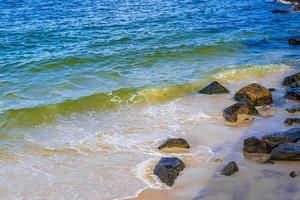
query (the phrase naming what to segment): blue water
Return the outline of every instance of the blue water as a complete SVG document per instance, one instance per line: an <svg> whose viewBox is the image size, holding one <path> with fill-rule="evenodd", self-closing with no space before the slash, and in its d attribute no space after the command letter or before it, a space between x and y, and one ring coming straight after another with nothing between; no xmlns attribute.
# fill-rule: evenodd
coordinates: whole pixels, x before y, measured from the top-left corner
<svg viewBox="0 0 300 200"><path fill-rule="evenodd" d="M114 1L108 0L104 1L96 0L91 1L51 0L47 1L39 0L0 0L0 112L4 113L14 109L31 108L73 100L98 93L108 94L122 88L156 88L178 84L186 84L202 79L208 71L217 69L221 67L233 67L245 65L264 65L276 63L282 63L298 66L300 48L296 46L289 46L287 41L290 36L300 35L299 13L295 12L287 15L273 14L271 9L291 9L288 6L274 2L267 2L263 0L243 0L239 1L227 0L220 1L212 0L170 0L158 1L150 0Z"/></svg>

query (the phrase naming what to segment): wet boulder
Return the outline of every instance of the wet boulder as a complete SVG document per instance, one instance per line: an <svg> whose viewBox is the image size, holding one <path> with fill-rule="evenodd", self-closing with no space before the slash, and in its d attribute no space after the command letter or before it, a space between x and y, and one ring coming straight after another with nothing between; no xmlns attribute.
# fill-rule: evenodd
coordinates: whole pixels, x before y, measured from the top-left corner
<svg viewBox="0 0 300 200"><path fill-rule="evenodd" d="M270 159L275 160L283 160L296 161L300 161L300 143L285 143L287 144L282 144L272 150L270 157Z"/></svg>
<svg viewBox="0 0 300 200"><path fill-rule="evenodd" d="M239 169L236 163L237 162L232 161L230 162L225 166L223 167L220 173L225 176L230 176L239 171Z"/></svg>
<svg viewBox="0 0 300 200"><path fill-rule="evenodd" d="M229 93L229 91L222 85L218 82L216 81L214 81L208 85L201 90L200 89L199 93L206 94L214 94Z"/></svg>
<svg viewBox="0 0 300 200"><path fill-rule="evenodd" d="M253 102L254 106L259 106L268 105L272 104L273 100L272 97L272 93L266 88L256 83L253 83L241 89L235 94L234 98L236 101L240 101L243 99L247 99Z"/></svg>
<svg viewBox="0 0 300 200"><path fill-rule="evenodd" d="M296 73L292 75L285 77L283 81L282 85L290 88L295 88L300 86L300 72Z"/></svg>
<svg viewBox="0 0 300 200"><path fill-rule="evenodd" d="M253 136L253 137L248 138L244 140L244 143L243 152L247 153L251 153L266 154L270 153L272 149L268 144L268 143L257 138Z"/></svg>
<svg viewBox="0 0 300 200"><path fill-rule="evenodd" d="M283 122L287 125L290 126L294 124L299 124L300 122L300 118L288 118Z"/></svg>
<svg viewBox="0 0 300 200"><path fill-rule="evenodd" d="M179 158L173 157L162 157L155 167L154 171L154 175L155 175L164 183L169 186L171 186L174 184L175 180L181 171L185 168L185 164Z"/></svg>
<svg viewBox="0 0 300 200"><path fill-rule="evenodd" d="M274 147L281 144L288 143L296 143L299 139L300 141L300 128L293 128L286 131L270 134L265 135L262 137L262 141L268 143L269 146Z"/></svg>
<svg viewBox="0 0 300 200"><path fill-rule="evenodd" d="M236 122L238 119L238 115L242 114L251 115L258 115L259 113L257 109L255 108L253 103L247 100L243 100L241 101L236 103L228 107L223 110L223 116L226 121L232 122Z"/></svg>
<svg viewBox="0 0 300 200"><path fill-rule="evenodd" d="M287 108L286 111L290 113L295 113L300 111L300 106L292 106L294 107Z"/></svg>
<svg viewBox="0 0 300 200"><path fill-rule="evenodd" d="M158 149L171 148L175 147L180 148L189 149L190 147L190 146L186 140L182 138L172 138L168 139L158 147Z"/></svg>
<svg viewBox="0 0 300 200"><path fill-rule="evenodd" d="M286 99L294 101L300 101L300 88L291 88L293 89L289 89L286 94L285 97Z"/></svg>

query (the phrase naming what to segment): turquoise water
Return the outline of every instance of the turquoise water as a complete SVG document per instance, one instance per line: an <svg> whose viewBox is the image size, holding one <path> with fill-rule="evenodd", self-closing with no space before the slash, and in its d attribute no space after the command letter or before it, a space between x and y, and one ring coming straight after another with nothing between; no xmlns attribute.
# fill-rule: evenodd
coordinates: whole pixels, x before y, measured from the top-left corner
<svg viewBox="0 0 300 200"><path fill-rule="evenodd" d="M0 5L1 14L0 19L0 105L1 121L13 120L9 124L14 124L16 117L22 113L35 112L39 110L33 119L49 118L49 105L52 113L62 114L94 109L100 109L113 106L111 99L117 94L122 93L121 98L130 98L132 93L144 88L175 87L203 80L209 71L224 67L248 65L261 65L277 63L283 63L295 66L299 57L299 47L288 46L287 41L290 36L299 34L300 26L298 22L299 12L286 15L271 14L271 9L290 9L284 5L263 0L241 1L226 0L221 2L217 1L196 0L174 1L145 1L141 0L125 1L61 1L57 0L45 1L15 0L9 1L1 0Z"/></svg>

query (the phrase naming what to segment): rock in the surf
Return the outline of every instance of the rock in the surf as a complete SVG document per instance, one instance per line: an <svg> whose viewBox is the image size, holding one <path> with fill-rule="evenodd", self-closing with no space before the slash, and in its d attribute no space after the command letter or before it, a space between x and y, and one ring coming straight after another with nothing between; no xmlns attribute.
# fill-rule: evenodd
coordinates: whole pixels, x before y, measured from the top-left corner
<svg viewBox="0 0 300 200"><path fill-rule="evenodd" d="M244 87L237 92L234 97L236 101L240 101L243 99L247 99L253 102L254 106L259 106L268 105L272 104L273 100L272 97L272 93L266 88L256 83L252 83L245 87Z"/></svg>
<svg viewBox="0 0 300 200"><path fill-rule="evenodd" d="M255 107L253 103L248 100L245 99L232 105L228 107L223 110L223 116L226 121L232 122L236 122L238 119L238 115L244 114L249 115L258 115L259 113L257 109Z"/></svg>
<svg viewBox="0 0 300 200"><path fill-rule="evenodd" d="M274 147L281 144L288 143L296 143L299 139L300 141L300 128L293 128L286 131L270 134L265 135L262 137L262 141L267 143L269 146Z"/></svg>
<svg viewBox="0 0 300 200"><path fill-rule="evenodd" d="M298 176L300 174L295 171L291 171L290 173L290 177L294 178Z"/></svg>
<svg viewBox="0 0 300 200"><path fill-rule="evenodd" d="M168 139L157 148L160 149L160 150L166 148L173 148L175 147L180 148L189 149L190 147L189 143L184 139L182 138L172 138Z"/></svg>
<svg viewBox="0 0 300 200"><path fill-rule="evenodd" d="M229 91L222 85L218 82L216 81L214 81L199 91L199 93L206 94L214 94L229 93Z"/></svg>
<svg viewBox="0 0 300 200"><path fill-rule="evenodd" d="M287 144L282 144L272 150L270 157L270 159L275 160L283 160L296 161L300 161L300 143L285 143Z"/></svg>
<svg viewBox="0 0 300 200"><path fill-rule="evenodd" d="M300 124L300 118L288 118L283 122L287 125L290 126L294 124Z"/></svg>
<svg viewBox="0 0 300 200"><path fill-rule="evenodd" d="M285 96L286 99L294 101L300 101L300 88L292 88L288 90Z"/></svg>
<svg viewBox="0 0 300 200"><path fill-rule="evenodd" d="M254 136L249 138L248 138L244 140L244 144L243 151L246 153L251 153L266 154L270 153L272 149L268 144L268 143L259 139Z"/></svg>
<svg viewBox="0 0 300 200"><path fill-rule="evenodd" d="M290 45L300 45L300 39L298 38L290 38L288 42Z"/></svg>
<svg viewBox="0 0 300 200"><path fill-rule="evenodd" d="M300 11L300 5L294 5L293 7L293 11Z"/></svg>
<svg viewBox="0 0 300 200"><path fill-rule="evenodd" d="M181 171L185 168L185 164L179 158L173 157L162 157L155 167L154 171L154 175L155 175L164 183L169 186L171 186L174 184L175 180Z"/></svg>
<svg viewBox="0 0 300 200"><path fill-rule="evenodd" d="M221 173L221 174L226 176L230 176L239 171L239 169L236 163L237 162L232 161L230 162L225 166L222 168Z"/></svg>
<svg viewBox="0 0 300 200"><path fill-rule="evenodd" d="M271 11L273 12L271 13L278 14L287 14L291 12L286 10L281 10L275 9Z"/></svg>
<svg viewBox="0 0 300 200"><path fill-rule="evenodd" d="M295 113L300 111L300 106L292 106L294 107L287 108L286 111L290 113Z"/></svg>
<svg viewBox="0 0 300 200"><path fill-rule="evenodd" d="M296 73L292 75L285 77L283 81L282 85L290 88L295 88L300 86L300 72Z"/></svg>

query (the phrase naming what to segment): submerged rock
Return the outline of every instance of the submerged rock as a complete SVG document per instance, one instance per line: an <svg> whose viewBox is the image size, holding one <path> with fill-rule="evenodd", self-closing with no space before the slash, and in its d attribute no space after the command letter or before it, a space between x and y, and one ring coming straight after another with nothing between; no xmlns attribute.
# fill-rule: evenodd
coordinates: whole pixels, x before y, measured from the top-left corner
<svg viewBox="0 0 300 200"><path fill-rule="evenodd" d="M288 42L289 42L290 45L300 45L300 39L298 38L290 38Z"/></svg>
<svg viewBox="0 0 300 200"><path fill-rule="evenodd" d="M299 124L300 122L300 118L288 118L283 122L287 125L290 126L296 123L297 124Z"/></svg>
<svg viewBox="0 0 300 200"><path fill-rule="evenodd" d="M300 111L300 107L296 106L289 108L286 109L287 112L291 113L295 113Z"/></svg>
<svg viewBox="0 0 300 200"><path fill-rule="evenodd" d="M162 144L158 147L158 149L171 148L175 147L189 149L190 147L190 146L186 140L182 138L172 138L168 139Z"/></svg>
<svg viewBox="0 0 300 200"><path fill-rule="evenodd" d="M270 159L275 160L285 160L296 161L300 161L300 143L285 143L287 144L282 144L272 150L271 154Z"/></svg>
<svg viewBox="0 0 300 200"><path fill-rule="evenodd" d="M265 153L267 154L268 152L269 154L272 149L268 144L268 143L257 138L253 136L253 137L248 138L244 140L244 144L243 151L247 153Z"/></svg>
<svg viewBox="0 0 300 200"><path fill-rule="evenodd" d="M236 122L238 119L238 115L242 114L253 115L258 115L259 113L257 109L255 108L253 103L247 100L243 100L241 101L236 103L228 107L223 110L223 116L226 121L232 122Z"/></svg>
<svg viewBox="0 0 300 200"><path fill-rule="evenodd" d="M229 162L221 171L221 174L226 176L230 176L239 171L239 169L237 165L234 161Z"/></svg>
<svg viewBox="0 0 300 200"><path fill-rule="evenodd" d="M270 105L273 101L271 92L266 88L256 83L253 83L241 89L235 94L234 98L236 101L240 101L243 99L247 99L253 102L254 106Z"/></svg>
<svg viewBox="0 0 300 200"><path fill-rule="evenodd" d="M213 81L213 82L206 86L206 87L199 91L199 93L206 94L214 94L229 93L229 91L222 85L218 82L217 81Z"/></svg>
<svg viewBox="0 0 300 200"><path fill-rule="evenodd" d="M299 87L300 85L300 72L296 73L292 75L285 77L282 84L284 86L292 88Z"/></svg>
<svg viewBox="0 0 300 200"><path fill-rule="evenodd" d="M264 136L263 135L262 141L268 143L269 146L274 147L281 144L288 143L296 143L299 139L300 141L300 128L294 128L287 130L288 131L274 133L272 134L268 134Z"/></svg>
<svg viewBox="0 0 300 200"><path fill-rule="evenodd" d="M293 89L289 89L286 94L285 97L286 98L290 100L297 101L299 101L300 99L300 88L291 88Z"/></svg>
<svg viewBox="0 0 300 200"><path fill-rule="evenodd" d="M272 10L272 13L277 14L289 14L290 12L291 11L281 10L276 9Z"/></svg>
<svg viewBox="0 0 300 200"><path fill-rule="evenodd" d="M154 171L154 175L155 175L164 183L169 186L171 186L174 184L175 180L181 171L185 168L185 164L178 158L172 157L162 157L155 167Z"/></svg>

